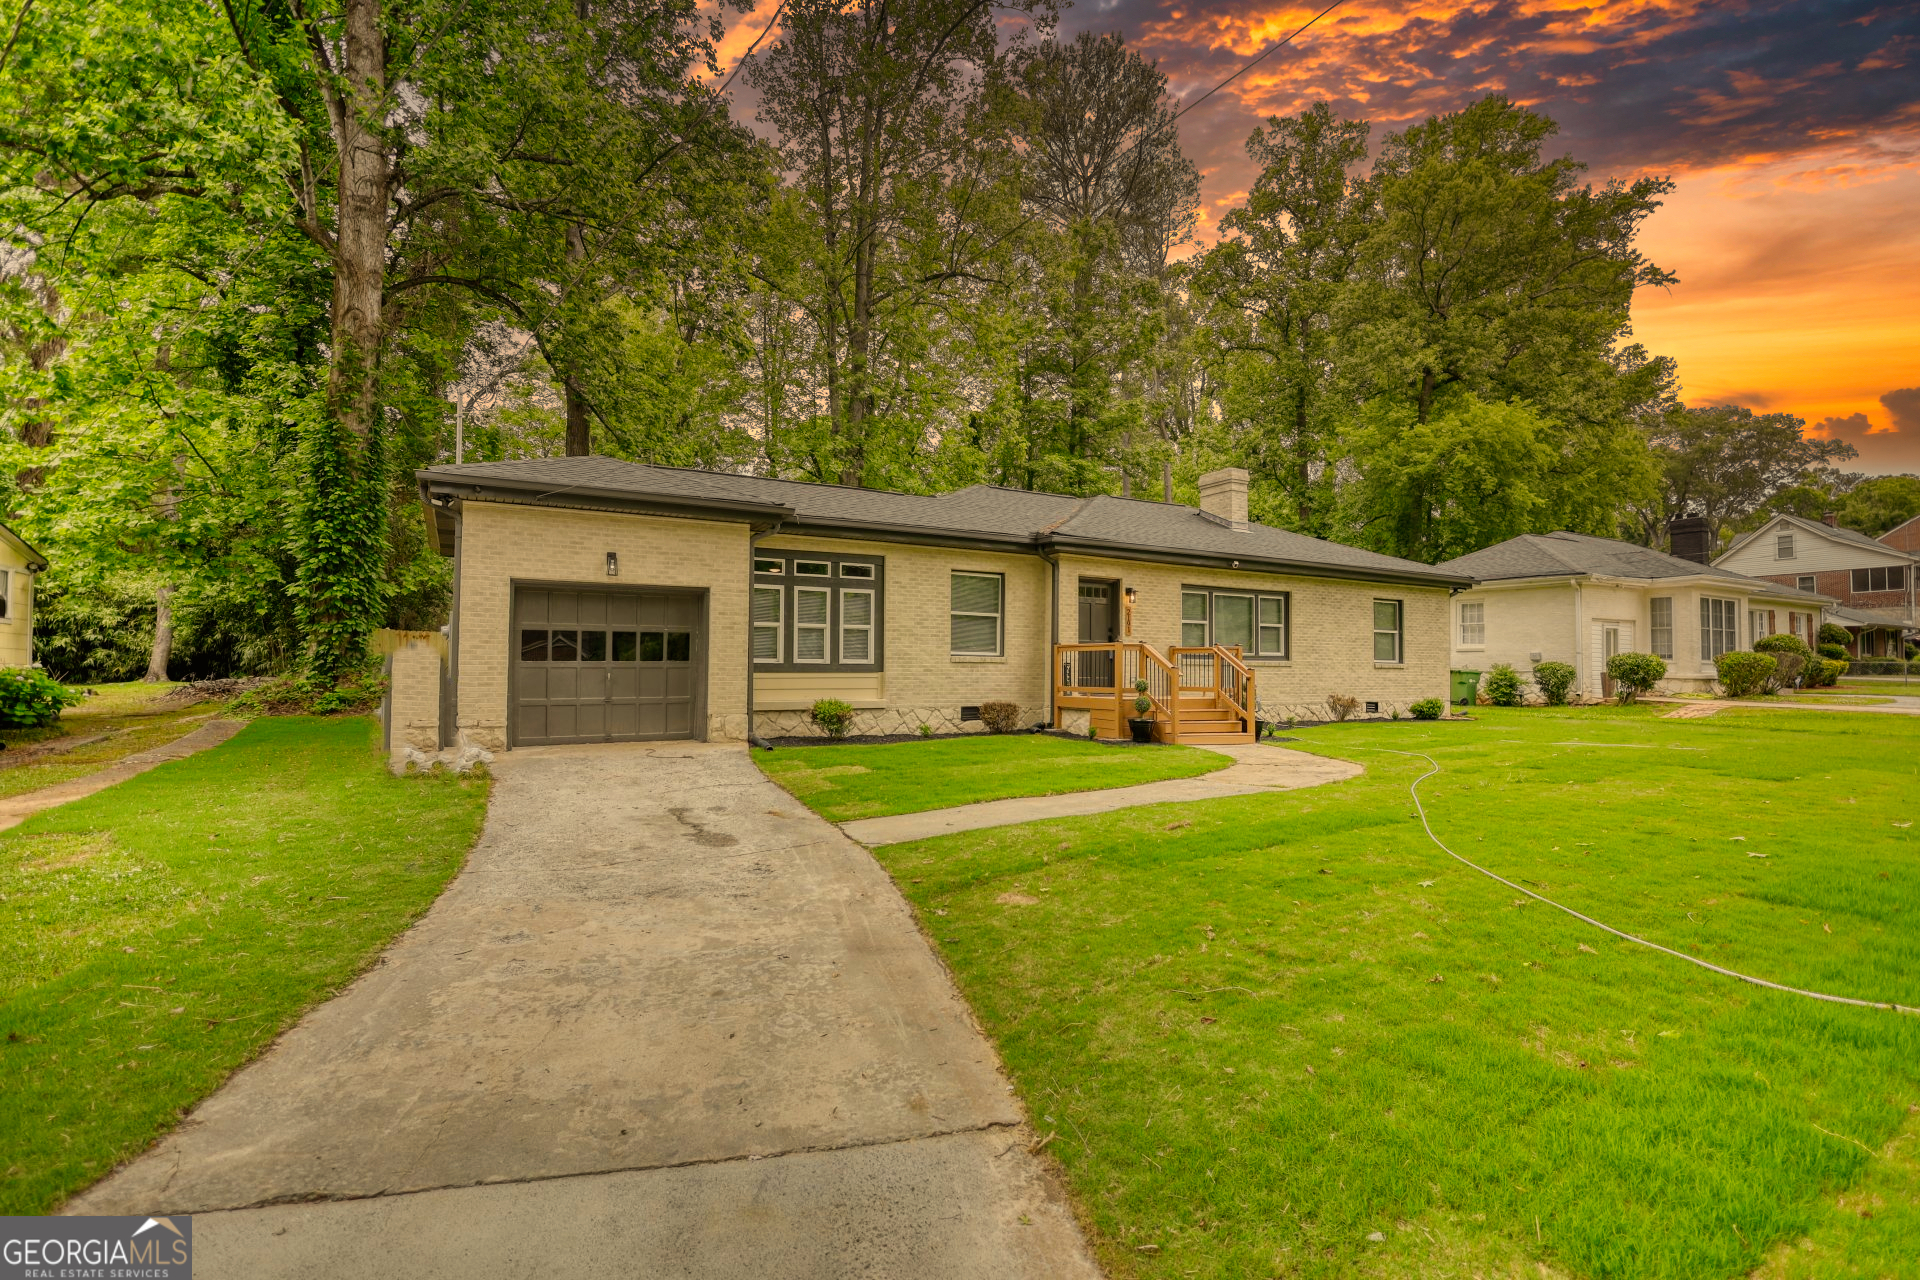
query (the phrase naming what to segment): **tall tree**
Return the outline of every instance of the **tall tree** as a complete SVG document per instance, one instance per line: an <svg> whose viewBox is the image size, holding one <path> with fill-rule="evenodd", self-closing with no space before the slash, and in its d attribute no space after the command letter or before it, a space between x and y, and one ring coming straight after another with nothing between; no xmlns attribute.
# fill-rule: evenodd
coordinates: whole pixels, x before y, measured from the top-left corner
<svg viewBox="0 0 1920 1280"><path fill-rule="evenodd" d="M1221 221L1225 238L1197 264L1193 289L1207 304L1208 333L1217 345L1225 421L1234 450L1261 479L1261 516L1316 535L1331 531L1336 438L1350 405L1335 398L1343 306L1374 225L1373 189L1351 173L1366 158L1369 127L1362 121L1339 121L1324 102L1297 117L1275 117L1251 135L1245 149L1261 170L1245 205Z"/></svg>
<svg viewBox="0 0 1920 1280"><path fill-rule="evenodd" d="M1655 546L1665 545L1669 523L1683 515L1706 517L1713 542L1717 544L1723 532L1785 489L1818 481L1835 463L1857 457L1855 448L1843 441L1805 437L1803 419L1785 412L1758 413L1737 405L1674 407L1657 419L1649 436L1662 470L1658 498L1641 506L1641 520L1646 541Z"/></svg>

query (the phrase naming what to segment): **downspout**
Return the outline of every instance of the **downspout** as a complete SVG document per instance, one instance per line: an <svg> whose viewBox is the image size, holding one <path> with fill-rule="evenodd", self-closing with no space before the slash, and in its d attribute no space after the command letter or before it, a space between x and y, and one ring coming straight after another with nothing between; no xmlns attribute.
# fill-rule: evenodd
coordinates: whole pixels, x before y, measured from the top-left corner
<svg viewBox="0 0 1920 1280"><path fill-rule="evenodd" d="M754 561L758 543L763 538L778 533L783 526L783 521L777 521L768 528L757 532L750 532L747 582L748 590L746 600L748 607L748 640L746 656L746 737L750 747L759 747L764 750L771 750L770 745L757 737L754 731L755 677L756 666L753 653L753 628L752 617L754 581Z"/></svg>
<svg viewBox="0 0 1920 1280"><path fill-rule="evenodd" d="M1585 689L1585 685L1584 604L1581 579L1576 577L1569 580L1573 589L1575 609L1574 614L1574 647L1576 674L1576 686Z"/></svg>
<svg viewBox="0 0 1920 1280"><path fill-rule="evenodd" d="M1047 695L1047 724L1050 729L1058 729L1055 701L1056 675L1053 667L1059 642L1059 567L1057 551L1044 547L1040 553L1050 566L1051 573L1050 644L1046 660L1047 664L1045 684Z"/></svg>
<svg viewBox="0 0 1920 1280"><path fill-rule="evenodd" d="M449 498L443 506L453 519L455 529L450 611L447 627L447 666L439 699L440 721L438 743L440 749L461 747L459 727L459 691L460 623L463 571L463 509Z"/></svg>

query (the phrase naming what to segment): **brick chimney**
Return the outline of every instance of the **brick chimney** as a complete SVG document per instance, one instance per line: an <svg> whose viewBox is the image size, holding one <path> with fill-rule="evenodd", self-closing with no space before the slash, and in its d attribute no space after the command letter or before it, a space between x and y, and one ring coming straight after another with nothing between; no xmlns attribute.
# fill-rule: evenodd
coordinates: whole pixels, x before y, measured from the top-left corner
<svg viewBox="0 0 1920 1280"><path fill-rule="evenodd" d="M1207 473L1198 478L1202 514L1215 522L1239 531L1244 531L1249 528L1248 513L1249 474L1244 468L1228 467Z"/></svg>
<svg viewBox="0 0 1920 1280"><path fill-rule="evenodd" d="M1823 513L1822 518L1823 522L1830 527L1837 527L1837 511L1829 510Z"/></svg>

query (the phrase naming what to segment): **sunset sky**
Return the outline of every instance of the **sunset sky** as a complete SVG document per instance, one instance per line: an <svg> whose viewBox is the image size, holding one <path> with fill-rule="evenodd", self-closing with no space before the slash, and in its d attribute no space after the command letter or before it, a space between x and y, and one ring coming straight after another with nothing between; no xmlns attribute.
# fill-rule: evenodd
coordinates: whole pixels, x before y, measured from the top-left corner
<svg viewBox="0 0 1920 1280"><path fill-rule="evenodd" d="M1182 142L1203 173L1203 239L1212 241L1221 217L1242 202L1254 176L1242 144L1262 119L1328 100L1339 114L1371 120L1375 137L1496 90L1560 122L1562 149L1588 163L1593 180L1669 173L1679 186L1642 235L1646 256L1680 276L1671 290L1643 291L1634 304L1635 336L1652 351L1676 358L1688 404L1729 403L1802 415L1813 433L1844 436L1861 451L1850 469L1878 472L1920 470L1920 4L1654 0L1601 4L1546 0L1475 4L1441 0L1347 0L1315 27L1181 121ZM1062 15L1062 32L1116 32L1168 74L1171 93L1190 102L1323 7L1250 0L1082 0ZM721 50L731 64L765 22L775 0L760 0L759 12L738 21Z"/></svg>

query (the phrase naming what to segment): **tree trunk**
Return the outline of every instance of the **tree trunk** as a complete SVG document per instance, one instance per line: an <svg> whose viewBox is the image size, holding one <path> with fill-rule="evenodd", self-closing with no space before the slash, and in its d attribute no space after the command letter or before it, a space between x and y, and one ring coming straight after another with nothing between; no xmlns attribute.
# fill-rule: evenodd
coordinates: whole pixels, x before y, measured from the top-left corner
<svg viewBox="0 0 1920 1280"><path fill-rule="evenodd" d="M574 375L569 374L564 381L566 416L565 441L564 449L566 456L585 456L591 453L591 427L587 402ZM578 223L569 225L567 232L567 257L571 264L585 259L584 229ZM576 7L580 18L586 18L586 7L583 1Z"/></svg>
<svg viewBox="0 0 1920 1280"><path fill-rule="evenodd" d="M376 429L378 362L383 335L383 299L391 173L388 145L379 131L385 100L385 51L379 0L344 0L344 62L335 112L336 144L339 158L338 221L332 300L332 360L328 395L337 422L363 441Z"/></svg>
<svg viewBox="0 0 1920 1280"><path fill-rule="evenodd" d="M174 632L171 599L175 589L172 585L161 584L156 591L156 624L148 668L143 679L147 683L165 682L168 678L168 669Z"/></svg>

